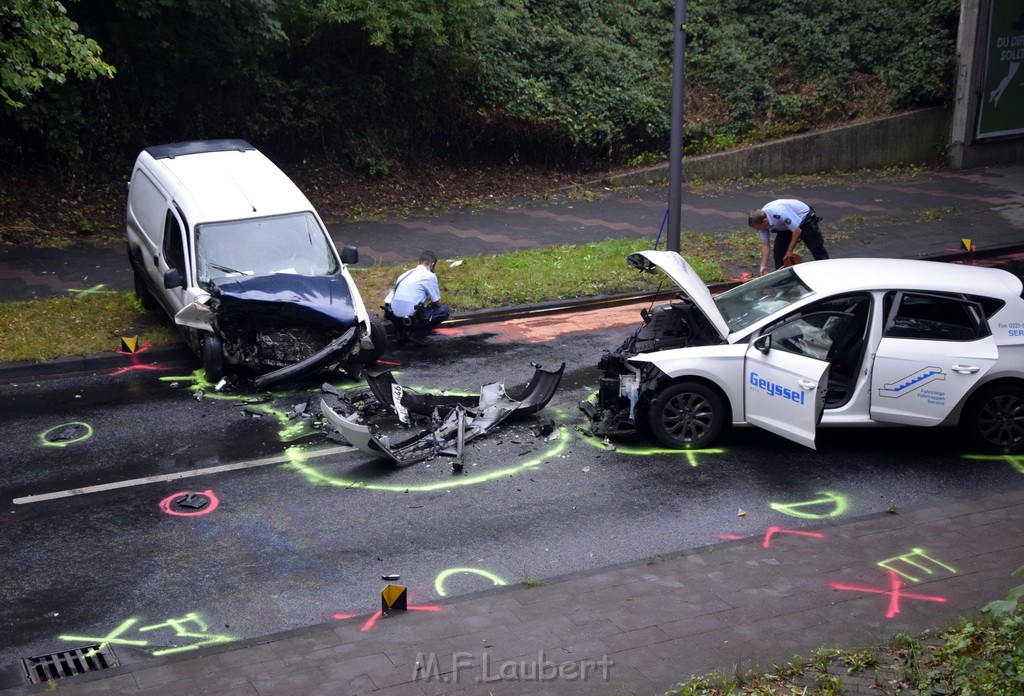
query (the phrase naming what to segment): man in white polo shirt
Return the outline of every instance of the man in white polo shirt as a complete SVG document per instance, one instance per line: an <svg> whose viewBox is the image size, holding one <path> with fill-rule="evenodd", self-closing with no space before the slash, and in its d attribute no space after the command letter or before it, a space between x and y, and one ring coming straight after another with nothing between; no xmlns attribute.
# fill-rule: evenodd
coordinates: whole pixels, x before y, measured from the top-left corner
<svg viewBox="0 0 1024 696"><path fill-rule="evenodd" d="M749 212L748 225L759 232L762 240L762 257L759 271L762 276L767 272L767 264L772 233L776 233L772 251L775 269L791 264L795 261L795 245L802 240L816 260L828 259L829 255L824 245L824 240L818 224L821 218L817 215L812 207L796 199L778 199L768 203L761 208Z"/></svg>
<svg viewBox="0 0 1024 696"><path fill-rule="evenodd" d="M450 307L439 303L441 298L437 276L434 272L437 261L436 255L430 251L424 251L420 256L418 265L399 276L394 287L385 303L390 307L391 319L398 331L399 338L407 338L413 342L421 345L426 342L426 333L450 317Z"/></svg>

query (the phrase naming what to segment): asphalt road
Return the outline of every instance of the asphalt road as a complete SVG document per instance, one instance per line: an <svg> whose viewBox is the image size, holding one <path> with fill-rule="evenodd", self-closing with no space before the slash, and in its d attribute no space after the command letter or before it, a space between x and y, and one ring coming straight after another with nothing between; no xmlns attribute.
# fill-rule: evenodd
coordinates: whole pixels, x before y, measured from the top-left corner
<svg viewBox="0 0 1024 696"><path fill-rule="evenodd" d="M614 450L583 436L577 403L594 389L600 351L615 347L638 317L632 308L467 327L434 339L427 349L392 353L397 380L408 387L474 392L487 382L520 385L532 375L531 363L568 365L560 390L545 411L470 444L464 473L454 475L445 457L401 468L341 446L303 417L288 418L300 405L319 402L321 379L302 384L256 404L247 393L216 394L200 382L192 362L163 365L164 369L87 375L0 385L0 481L0 593L4 608L0 622L0 679L22 659L101 642L114 643L122 659L150 657L376 611L385 575L399 574L413 606L427 608L442 595L461 594L671 553L735 537L819 527L828 519L934 504L978 492L1024 487L1024 472L1005 459L972 457L956 431L909 429L829 431L812 451L755 429L734 429L715 450L684 453L655 449L652 442L617 443ZM536 437L528 427L544 416L556 420L558 438ZM207 502L196 510L175 503L191 491ZM359 386L333 380L339 388Z"/></svg>

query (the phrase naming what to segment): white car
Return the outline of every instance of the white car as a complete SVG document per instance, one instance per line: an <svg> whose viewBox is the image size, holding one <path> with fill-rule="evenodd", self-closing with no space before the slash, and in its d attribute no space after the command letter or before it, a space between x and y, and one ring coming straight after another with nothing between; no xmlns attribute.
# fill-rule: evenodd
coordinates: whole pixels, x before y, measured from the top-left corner
<svg viewBox="0 0 1024 696"><path fill-rule="evenodd" d="M678 301L641 312L644 323L617 351L606 353L599 366L604 370L596 400L582 402L594 435L614 437L648 431L669 448L701 448L709 446L729 424L751 424L814 449L818 426L961 425L986 452L1013 453L1024 450L1024 305L1022 279L1004 270L917 260L879 259L835 259L799 264L750 281L714 297L686 261L676 252L646 251L629 255L627 264L642 271L663 270L683 291Z"/></svg>

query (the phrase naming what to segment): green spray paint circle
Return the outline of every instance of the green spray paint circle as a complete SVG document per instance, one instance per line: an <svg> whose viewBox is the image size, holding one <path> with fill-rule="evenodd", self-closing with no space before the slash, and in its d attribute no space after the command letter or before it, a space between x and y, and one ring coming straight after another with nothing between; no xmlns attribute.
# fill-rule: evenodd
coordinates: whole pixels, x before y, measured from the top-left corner
<svg viewBox="0 0 1024 696"><path fill-rule="evenodd" d="M39 435L40 442L43 446L56 447L64 447L76 443L84 441L92 437L93 433L93 429L89 424L82 422L70 422L51 427ZM85 431L80 435L71 439L59 441L53 441L48 439L49 435L62 429L66 429L72 427L76 427Z"/></svg>
<svg viewBox="0 0 1024 696"><path fill-rule="evenodd" d="M435 580L434 586L436 591L439 596L446 596L444 589L444 585L446 581L451 575L464 573L478 575L490 581L496 586L504 586L508 583L497 575L488 571L476 568L466 567L460 568L450 568L439 573Z"/></svg>
<svg viewBox="0 0 1024 696"><path fill-rule="evenodd" d="M394 492L426 492L474 485L535 469L545 461L558 456L564 452L568 445L569 430L563 426L558 428L560 436L557 443L549 449L530 459L514 465L472 475L459 476L436 482L419 484L395 484L373 483L325 474L307 463L304 453L300 448L294 447L289 448L284 452L290 461L287 465L298 471L313 483L325 484L342 488L353 488Z"/></svg>

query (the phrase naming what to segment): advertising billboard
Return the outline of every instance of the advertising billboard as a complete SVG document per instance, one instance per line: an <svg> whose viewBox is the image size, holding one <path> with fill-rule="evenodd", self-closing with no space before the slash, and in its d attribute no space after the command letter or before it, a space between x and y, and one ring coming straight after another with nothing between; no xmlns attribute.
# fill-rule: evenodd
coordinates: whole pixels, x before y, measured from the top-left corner
<svg viewBox="0 0 1024 696"><path fill-rule="evenodd" d="M1024 133L1024 71L1020 68L1024 60L1024 4L1019 0L991 0L990 22L985 63L985 78L978 120L977 135L978 139Z"/></svg>

